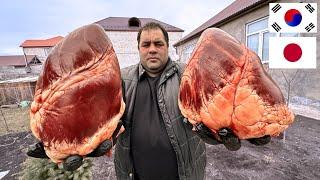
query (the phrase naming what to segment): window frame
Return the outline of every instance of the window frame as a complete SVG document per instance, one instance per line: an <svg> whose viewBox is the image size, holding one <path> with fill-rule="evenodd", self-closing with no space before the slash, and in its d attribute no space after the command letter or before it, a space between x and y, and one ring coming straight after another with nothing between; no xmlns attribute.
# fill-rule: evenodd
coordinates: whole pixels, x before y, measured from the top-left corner
<svg viewBox="0 0 320 180"><path fill-rule="evenodd" d="M248 46L248 37L255 34L258 34L259 36L258 41L259 39L258 54L257 54L261 60L261 62L262 64L269 63L269 59L265 60L263 60L263 42L264 44L263 38L263 34L267 32L274 35L273 37L284 37L280 34L297 34L297 37L301 37L301 33L283 33L279 32L275 33L270 33L269 30L269 24L266 29L258 30L260 31L256 31L253 33L249 33L248 35L248 31L249 25L256 23L263 20L267 19L267 23L269 23L268 19L269 17L270 16L266 16L261 18L260 18L250 22L246 24L245 25L245 38L247 48ZM295 37L293 36L284 36L287 37Z"/></svg>
<svg viewBox="0 0 320 180"><path fill-rule="evenodd" d="M268 27L268 20L269 16L265 16L265 17L260 18L250 22L246 24L245 25L245 38L247 48L248 46L248 37L255 34L258 34L259 37L258 38L259 43L258 48L258 54L257 54L261 60L262 63L267 63L269 62L269 58L268 60L264 60L262 59L263 47L263 34L267 32L269 32L270 34ZM249 26L260 21L264 21L262 20L267 20L267 27L264 29L257 31L256 31L252 33L248 33L248 30Z"/></svg>

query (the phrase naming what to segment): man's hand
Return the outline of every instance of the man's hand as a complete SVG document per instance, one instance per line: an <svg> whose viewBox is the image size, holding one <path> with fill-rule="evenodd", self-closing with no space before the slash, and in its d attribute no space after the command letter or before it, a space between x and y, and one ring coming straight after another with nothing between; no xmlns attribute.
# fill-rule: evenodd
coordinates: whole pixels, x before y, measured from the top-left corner
<svg viewBox="0 0 320 180"><path fill-rule="evenodd" d="M241 142L239 138L232 132L233 131L227 128L223 128L219 130L218 133L220 137L222 142L227 149L231 151L235 151L239 150L241 146Z"/></svg>
<svg viewBox="0 0 320 180"><path fill-rule="evenodd" d="M113 133L111 140L108 139L104 141L92 152L85 156L90 157L97 157L105 155L106 153L110 151L115 144L117 140L118 135L122 132L124 131L124 129L122 125L122 121L120 120L115 131ZM64 169L68 171L73 171L77 169L82 165L83 161L83 157L79 155L71 155L64 160L63 165ZM38 158L50 158L46 155L43 144L42 142L39 142L34 145L30 146L27 152L27 155L31 157Z"/></svg>
<svg viewBox="0 0 320 180"><path fill-rule="evenodd" d="M213 145L221 144L221 142L216 139L209 128L207 128L203 123L199 123L197 124L193 127L193 131L206 143ZM192 126L191 124L190 122L191 127Z"/></svg>
<svg viewBox="0 0 320 180"><path fill-rule="evenodd" d="M89 154L88 153L87 157L99 157L104 155L111 150L114 145L116 144L118 135L122 133L124 130L122 123L122 121L120 120L117 126L117 127L113 133L111 140L108 139L104 141L93 151Z"/></svg>
<svg viewBox="0 0 320 180"><path fill-rule="evenodd" d="M204 142L212 145L223 144L228 150L233 151L239 150L241 146L241 142L240 141L234 134L230 129L227 129L225 128L218 131L218 138L214 136L211 130L202 123L198 123L194 125L191 124L188 120L184 119L184 123L198 135Z"/></svg>
<svg viewBox="0 0 320 180"><path fill-rule="evenodd" d="M260 146L268 144L271 140L271 139L270 135L265 135L265 136L258 138L247 139L249 142L255 145Z"/></svg>
<svg viewBox="0 0 320 180"><path fill-rule="evenodd" d="M38 158L49 158L46 154L44 148L43 143L39 142L35 144L30 146L27 152L27 155L31 157Z"/></svg>

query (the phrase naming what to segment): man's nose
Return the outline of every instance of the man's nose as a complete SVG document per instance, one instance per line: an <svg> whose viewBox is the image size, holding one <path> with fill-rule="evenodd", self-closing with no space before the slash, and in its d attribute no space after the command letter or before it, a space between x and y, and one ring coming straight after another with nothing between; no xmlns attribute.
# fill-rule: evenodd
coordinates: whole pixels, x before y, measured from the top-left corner
<svg viewBox="0 0 320 180"><path fill-rule="evenodd" d="M151 44L149 48L149 53L151 53L152 54L157 53L157 49L155 45Z"/></svg>

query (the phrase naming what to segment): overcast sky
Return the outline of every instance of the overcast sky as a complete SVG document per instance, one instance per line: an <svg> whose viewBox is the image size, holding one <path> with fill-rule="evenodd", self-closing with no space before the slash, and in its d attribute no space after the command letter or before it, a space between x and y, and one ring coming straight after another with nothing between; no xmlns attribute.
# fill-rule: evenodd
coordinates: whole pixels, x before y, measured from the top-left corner
<svg viewBox="0 0 320 180"><path fill-rule="evenodd" d="M25 39L41 39L50 38L58 35L65 36L73 30L81 26L95 22L108 17L136 17L153 18L185 30L183 37L215 15L235 0L160 0L156 1L148 0L9 0L5 0L0 3L0 55L9 55L22 54L22 50L18 47Z"/></svg>

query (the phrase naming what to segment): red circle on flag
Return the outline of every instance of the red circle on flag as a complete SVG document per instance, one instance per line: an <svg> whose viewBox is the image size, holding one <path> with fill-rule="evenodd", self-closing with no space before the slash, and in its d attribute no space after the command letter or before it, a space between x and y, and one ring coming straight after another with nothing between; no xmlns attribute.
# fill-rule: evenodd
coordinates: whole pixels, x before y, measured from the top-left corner
<svg viewBox="0 0 320 180"><path fill-rule="evenodd" d="M299 60L301 58L302 54L302 50L300 46L294 43L290 43L292 44L285 45L287 46L285 47L283 52L285 59L291 62L295 62Z"/></svg>

